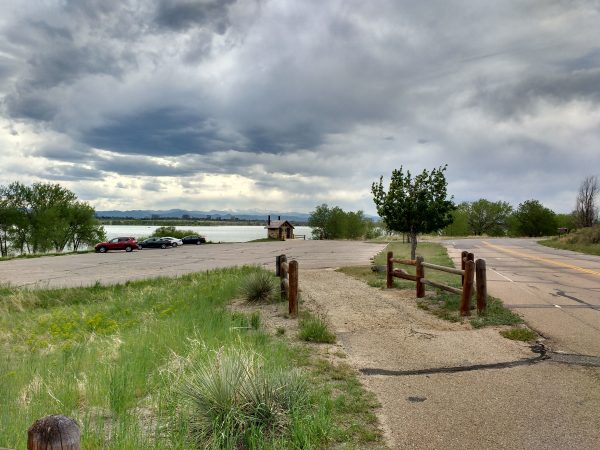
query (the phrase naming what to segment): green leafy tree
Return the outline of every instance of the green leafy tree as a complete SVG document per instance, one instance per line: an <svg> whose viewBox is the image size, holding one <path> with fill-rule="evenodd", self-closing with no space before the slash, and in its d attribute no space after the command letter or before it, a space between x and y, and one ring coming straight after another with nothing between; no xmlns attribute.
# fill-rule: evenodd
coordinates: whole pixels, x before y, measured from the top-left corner
<svg viewBox="0 0 600 450"><path fill-rule="evenodd" d="M106 236L104 228L95 217L95 210L89 204L82 202L77 202L71 206L69 214L69 224L67 232L68 237L68 241L74 251L78 251L81 245L91 246L98 242L106 241Z"/></svg>
<svg viewBox="0 0 600 450"><path fill-rule="evenodd" d="M82 243L90 244L104 237L104 228L96 222L94 209L85 203L77 201L75 194L58 184L42 183L34 183L31 187L18 182L14 182L0 190L0 204L5 214L0 214L2 222L0 226L5 232L4 236L5 242L10 242L15 249L21 252L46 252L52 250L60 253L70 242L76 250Z"/></svg>
<svg viewBox="0 0 600 450"><path fill-rule="evenodd" d="M512 212L512 207L509 203L501 201L491 202L485 199L480 199L473 202L460 204L460 208L465 211L471 234L477 235L481 235L485 234L493 236L506 235L507 223L508 218Z"/></svg>
<svg viewBox="0 0 600 450"><path fill-rule="evenodd" d="M556 214L556 223L558 228L566 228L569 230L574 230L577 226L577 218L575 212L564 214L566 213Z"/></svg>
<svg viewBox="0 0 600 450"><path fill-rule="evenodd" d="M384 220L389 230L409 234L411 243L411 258L416 259L417 234L435 232L444 228L452 222L452 212L455 208L452 199L447 199L447 182L444 174L446 166L429 171L425 170L413 178L409 170L404 174L403 168L393 170L388 191L383 190L383 176L378 183L372 183L372 191L379 216Z"/></svg>
<svg viewBox="0 0 600 450"><path fill-rule="evenodd" d="M537 200L532 199L519 204L517 211L513 215L514 219L513 226L516 230L516 234L532 237L537 237L547 235L552 235L556 233L557 226L556 215L553 211L545 207Z"/></svg>
<svg viewBox="0 0 600 450"><path fill-rule="evenodd" d="M452 222L443 229L443 235L448 236L466 236L470 234L470 230L467 219L467 215L463 207L466 203L461 203L451 214L452 218Z"/></svg>
<svg viewBox="0 0 600 450"><path fill-rule="evenodd" d="M327 225L330 215L330 210L327 204L323 204L316 207L315 210L310 213L308 221L308 225L312 228L312 235L314 239L330 239L326 234L327 229Z"/></svg>
<svg viewBox="0 0 600 450"><path fill-rule="evenodd" d="M365 236L367 232L369 219L365 218L362 211L352 212L346 212L339 207L330 208L325 203L316 207L309 217L308 224L312 229L312 234L314 239L359 239Z"/></svg>

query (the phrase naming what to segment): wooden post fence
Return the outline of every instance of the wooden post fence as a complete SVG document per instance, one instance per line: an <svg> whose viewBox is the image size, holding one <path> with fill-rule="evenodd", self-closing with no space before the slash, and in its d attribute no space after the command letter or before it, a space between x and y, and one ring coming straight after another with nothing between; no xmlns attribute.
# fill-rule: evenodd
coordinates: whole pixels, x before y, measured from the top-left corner
<svg viewBox="0 0 600 450"><path fill-rule="evenodd" d="M288 263L286 255L281 255L276 257L276 275L280 277L280 294L282 300L288 299L288 308L290 316L297 317L298 313L298 261L293 260Z"/></svg>
<svg viewBox="0 0 600 450"><path fill-rule="evenodd" d="M425 262L423 257L418 256L416 260L397 259L393 257L393 252L387 252L387 277L386 284L388 288L393 287L393 277L415 281L417 298L423 298L425 294L424 286L427 285L457 294L461 296L460 309L460 314L464 316L470 315L472 293L475 286L477 293L477 308L479 315L485 311L487 304L487 285L485 260L479 259L475 262L473 253L462 251L461 256L461 269L437 265ZM461 276L461 289L456 288L425 278L425 268L441 271ZM416 266L415 275L411 275L403 269L394 269L394 263Z"/></svg>

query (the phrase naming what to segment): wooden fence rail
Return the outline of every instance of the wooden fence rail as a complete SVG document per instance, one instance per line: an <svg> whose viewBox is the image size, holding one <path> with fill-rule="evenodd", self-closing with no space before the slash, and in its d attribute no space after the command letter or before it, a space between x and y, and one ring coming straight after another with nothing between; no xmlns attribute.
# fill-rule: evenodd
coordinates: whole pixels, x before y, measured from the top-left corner
<svg viewBox="0 0 600 450"><path fill-rule="evenodd" d="M456 294L461 295L460 314L464 316L470 315L470 301L475 285L477 294L477 309L479 314L485 311L487 304L487 288L485 260L479 259L474 262L474 255L465 251L461 255L461 269L453 268L425 262L423 257L418 256L415 260L393 258L393 252L387 252L387 288L393 287L393 278L395 277L416 282L416 293L418 299L425 296L424 286L427 285ZM444 272L461 276L461 289L455 288L442 283L431 280L425 278L425 268ZM394 263L415 266L415 275L408 274L404 269L394 269Z"/></svg>
<svg viewBox="0 0 600 450"><path fill-rule="evenodd" d="M297 317L298 313L298 261L293 260L288 263L286 255L281 255L276 257L276 276L279 276L280 280L280 292L281 300L288 299L289 313L292 317Z"/></svg>

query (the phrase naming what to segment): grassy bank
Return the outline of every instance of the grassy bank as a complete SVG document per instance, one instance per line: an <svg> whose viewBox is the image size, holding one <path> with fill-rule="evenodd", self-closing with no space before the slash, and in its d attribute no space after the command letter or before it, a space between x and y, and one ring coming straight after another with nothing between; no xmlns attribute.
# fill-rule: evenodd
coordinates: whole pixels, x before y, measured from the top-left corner
<svg viewBox="0 0 600 450"><path fill-rule="evenodd" d="M243 314L229 312L226 306L237 294L241 280L258 269L240 268L188 275L177 278L134 282L116 286L34 291L0 288L0 447L26 448L26 430L37 419L49 414L64 414L77 420L82 430L82 447L87 449L242 448L313 448L350 447L364 439L365 449L381 440L373 420L359 419L372 416L373 405L352 375L340 380L335 367L316 359L304 348L297 348L262 331L257 320ZM361 403L365 407L348 415L346 404ZM221 382L235 376L236 383ZM253 400L239 403L241 397Z"/></svg>
<svg viewBox="0 0 600 450"><path fill-rule="evenodd" d="M542 245L558 249L568 250L587 254L600 256L600 226L593 226L595 227L584 228L559 238L557 237L550 239L538 241Z"/></svg>
<svg viewBox="0 0 600 450"><path fill-rule="evenodd" d="M426 286L426 291L430 293L424 298L416 300L418 306L445 320L456 321L466 320L460 316L460 296ZM498 299L488 296L488 306L486 312L481 315L474 315L466 319L476 328L491 325L512 325L522 323L522 319L517 315L503 306L502 302ZM449 267L455 267L446 250L442 245L434 243L420 242L417 249L417 254L424 257L426 262ZM373 272L370 267L364 267L349 267L338 269L343 273L365 281L372 287L386 288L386 272ZM386 265L387 251L392 251L395 258L410 259L410 243L391 242L386 249L376 256L374 264L381 267ZM461 280L459 276L435 270L426 270L426 278L435 281L457 288L461 288ZM394 278L394 288L415 290L415 282ZM409 273L415 275L415 267L402 266Z"/></svg>

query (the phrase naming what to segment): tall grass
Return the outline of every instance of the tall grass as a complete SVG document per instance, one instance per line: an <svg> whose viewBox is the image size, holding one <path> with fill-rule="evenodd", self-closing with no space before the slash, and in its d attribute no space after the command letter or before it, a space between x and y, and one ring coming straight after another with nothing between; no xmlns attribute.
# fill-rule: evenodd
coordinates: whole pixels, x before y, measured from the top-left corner
<svg viewBox="0 0 600 450"><path fill-rule="evenodd" d="M82 425L82 448L139 449L198 448L189 435L198 428L186 413L185 402L173 392L174 374L183 359L200 364L218 348L245 348L275 372L290 372L294 365L287 346L252 327L239 327L240 316L230 314L224 305L237 294L240 280L258 269L240 268L188 275L177 278L133 282L118 286L32 291L3 288L0 305L0 446L25 449L26 429L37 419L49 414L61 413L73 417ZM293 436L306 434L319 437L314 446L326 446L328 416L319 422L315 419L323 409L318 396L312 396L311 408L293 409L288 415L288 431L273 438L270 427L263 429L253 424L243 431L247 448L297 448Z"/></svg>

